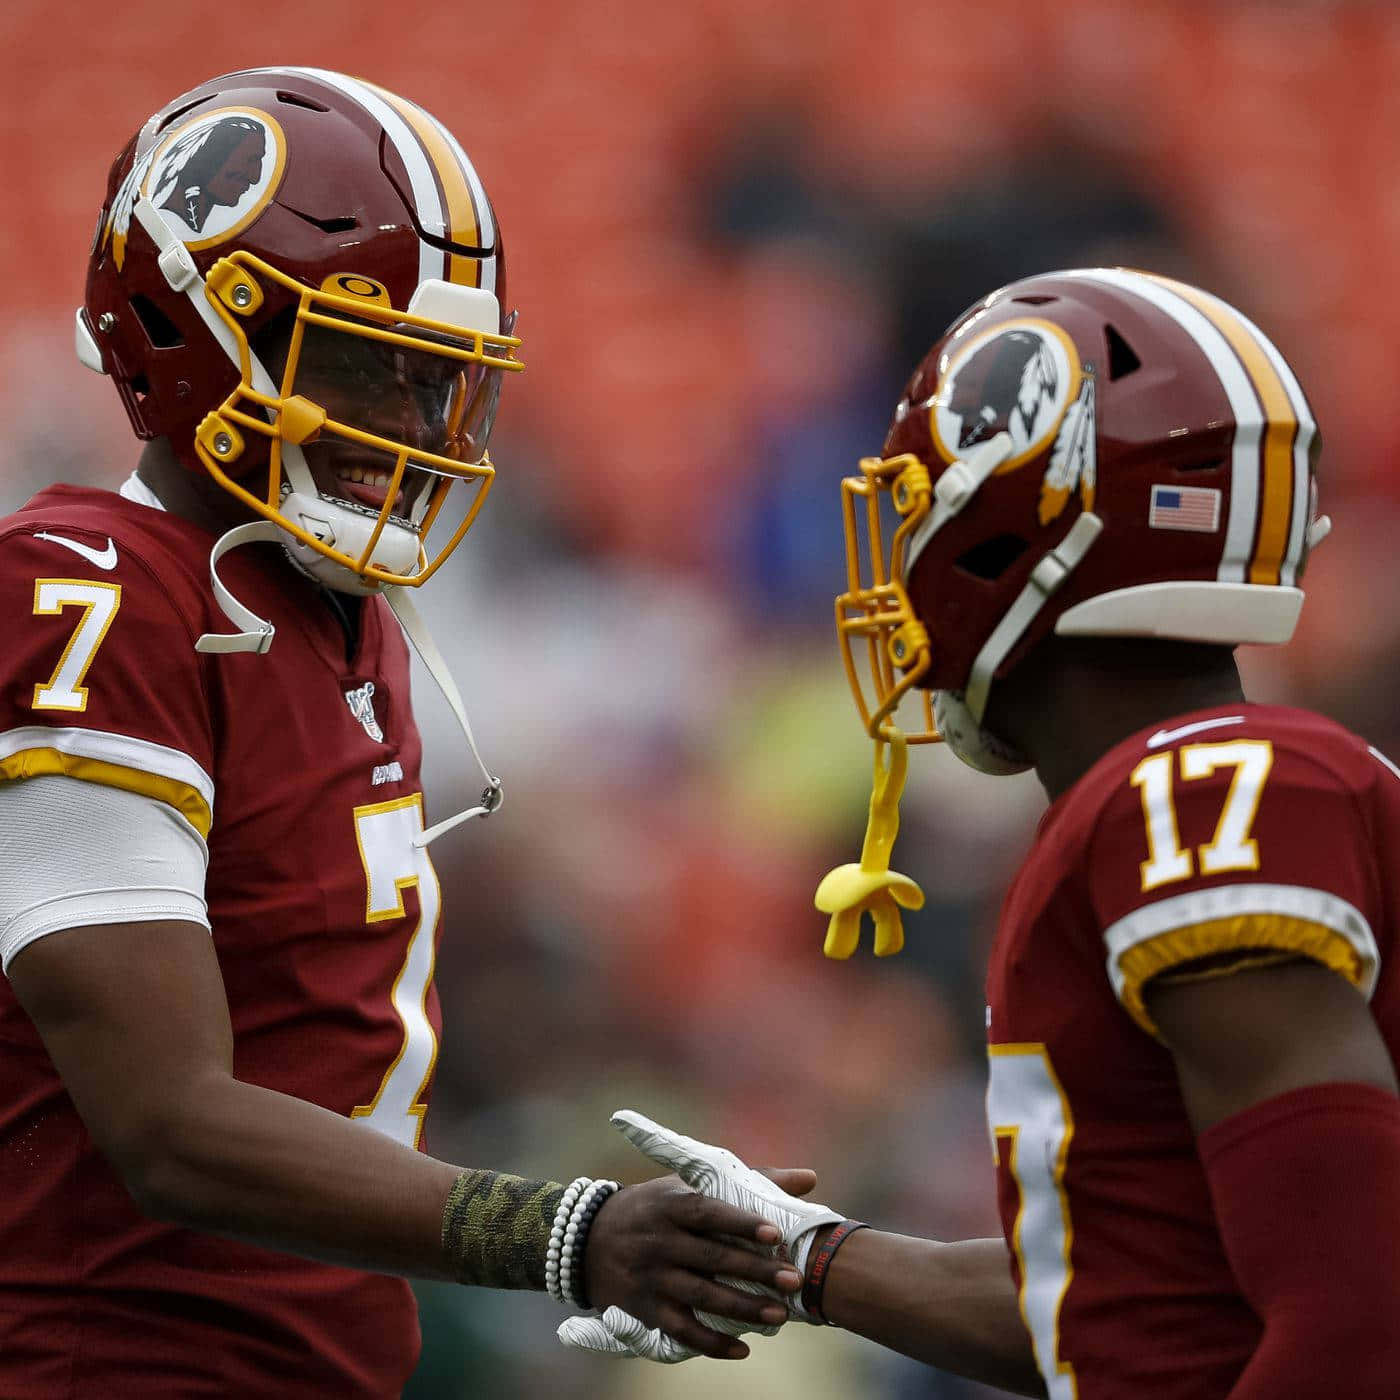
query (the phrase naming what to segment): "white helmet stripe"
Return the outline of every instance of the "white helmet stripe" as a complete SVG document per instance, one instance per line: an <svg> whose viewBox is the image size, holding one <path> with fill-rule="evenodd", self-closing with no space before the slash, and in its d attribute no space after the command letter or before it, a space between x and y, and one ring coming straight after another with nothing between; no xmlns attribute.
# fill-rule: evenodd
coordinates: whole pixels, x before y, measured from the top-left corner
<svg viewBox="0 0 1400 1400"><path fill-rule="evenodd" d="M419 222L424 229L435 236L444 236L446 227L441 197L433 170L422 143L405 120L367 85L340 73L310 67L300 67L284 70L303 74L336 89L364 108L383 127L407 171ZM447 254L419 239L419 283L432 279L446 279Z"/></svg>
<svg viewBox="0 0 1400 1400"><path fill-rule="evenodd" d="M1238 356L1221 333L1204 314L1167 287L1143 275L1122 269L1071 270L1065 276L1106 284L1144 299L1172 318L1194 340L1213 367L1226 394L1237 425L1233 443L1231 497L1225 545L1216 577L1222 582L1245 582L1247 566L1253 552L1259 505L1260 455L1263 415L1255 390Z"/></svg>
<svg viewBox="0 0 1400 1400"><path fill-rule="evenodd" d="M1202 298L1232 315L1251 333L1281 381L1298 425L1293 448L1293 498L1288 543L1281 568L1281 583L1286 586L1295 585L1297 568L1301 561L1310 505L1309 455L1317 427L1311 408L1301 387L1287 362L1270 339L1248 317L1209 293L1198 292Z"/></svg>

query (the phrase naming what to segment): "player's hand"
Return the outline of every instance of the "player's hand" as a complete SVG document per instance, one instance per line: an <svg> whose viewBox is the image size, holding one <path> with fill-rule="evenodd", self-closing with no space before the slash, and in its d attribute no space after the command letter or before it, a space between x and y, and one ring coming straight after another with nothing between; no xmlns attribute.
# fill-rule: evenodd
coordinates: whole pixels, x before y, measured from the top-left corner
<svg viewBox="0 0 1400 1400"><path fill-rule="evenodd" d="M758 1214L723 1199L699 1194L672 1176L626 1188L608 1199L592 1224L585 1259L587 1297L609 1317L618 1312L627 1320L619 1325L629 1341L617 1347L560 1329L565 1344L675 1361L691 1354L739 1360L749 1353L736 1334L747 1330L775 1331L789 1316L784 1296L801 1286L800 1274L779 1252L782 1230ZM810 1172L784 1173L796 1189L810 1189ZM665 1334L671 1346L645 1340L651 1328ZM602 1325L604 1319L571 1319Z"/></svg>
<svg viewBox="0 0 1400 1400"><path fill-rule="evenodd" d="M576 1316L565 1320L556 1331L564 1346L610 1356L649 1360L662 1364L675 1364L700 1354L657 1328L648 1326L619 1307L610 1307L600 1316ZM804 1195L816 1186L815 1174L805 1169L761 1169L765 1175L795 1195ZM718 1331L738 1336L749 1330L771 1335L778 1330L778 1325L761 1324L752 1327L704 1313L702 1321ZM762 1286L735 1280L725 1280L746 1291ZM765 1289L768 1296L779 1297Z"/></svg>
<svg viewBox="0 0 1400 1400"><path fill-rule="evenodd" d="M805 1170L754 1171L729 1151L677 1134L632 1111L621 1111L613 1116L612 1123L652 1160L675 1169L686 1183L744 1211L766 1215L782 1234L756 1230L754 1244L785 1260L802 1236L842 1217L825 1207L798 1199L815 1186L815 1174ZM623 1309L613 1307L600 1318L571 1318L558 1329L563 1344L613 1355L627 1355L671 1364L699 1353L683 1337L660 1327L650 1327ZM712 1332L777 1331L778 1318L753 1326L707 1312L695 1321ZM706 1350L703 1354L740 1357L748 1350L740 1344L723 1351ZM724 1280L741 1288L752 1289L755 1285L751 1275ZM781 1286L792 1293L799 1284L795 1269ZM798 1315L791 1302L787 1304L786 1315Z"/></svg>
<svg viewBox="0 0 1400 1400"><path fill-rule="evenodd" d="M774 1223L782 1233L779 1257L791 1259L800 1238L826 1224L840 1222L844 1217L826 1206L801 1199L785 1188L805 1182L807 1191L815 1184L811 1172L775 1172L770 1176L750 1167L729 1150L690 1138L667 1128L632 1110L619 1110L609 1120L635 1146L657 1164L675 1171L686 1184L708 1196Z"/></svg>

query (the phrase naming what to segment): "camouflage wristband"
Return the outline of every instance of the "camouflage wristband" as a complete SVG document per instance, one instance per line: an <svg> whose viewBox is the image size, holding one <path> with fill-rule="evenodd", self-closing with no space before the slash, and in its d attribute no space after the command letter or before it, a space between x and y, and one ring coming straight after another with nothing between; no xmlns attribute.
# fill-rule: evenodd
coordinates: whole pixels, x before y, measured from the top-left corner
<svg viewBox="0 0 1400 1400"><path fill-rule="evenodd" d="M442 1247L457 1279L463 1284L506 1289L545 1289L546 1255L552 1224L565 1188L559 1183L530 1180L490 1171L469 1169L460 1173L445 1202L442 1224Z"/></svg>

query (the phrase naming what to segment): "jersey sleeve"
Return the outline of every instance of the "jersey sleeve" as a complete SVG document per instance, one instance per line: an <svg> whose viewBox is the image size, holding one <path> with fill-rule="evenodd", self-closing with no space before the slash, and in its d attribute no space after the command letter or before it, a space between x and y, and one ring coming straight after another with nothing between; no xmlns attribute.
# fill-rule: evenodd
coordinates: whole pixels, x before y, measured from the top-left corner
<svg viewBox="0 0 1400 1400"><path fill-rule="evenodd" d="M53 527L51 537L34 527L0 539L0 614L7 618L6 646L0 654L0 783L58 774L140 794L166 803L204 839L213 823L213 730L193 628L181 606L178 581L167 580L127 546L82 530ZM82 553L52 537L78 542Z"/></svg>
<svg viewBox="0 0 1400 1400"><path fill-rule="evenodd" d="M1144 1006L1144 988L1156 977L1221 976L1263 962L1303 956L1321 962L1371 996L1380 958L1373 927L1378 926L1379 884L1371 841L1359 797L1335 766L1293 744L1245 736L1213 743L1189 744L1145 755L1104 803L1087 849L1090 898L1101 935L1109 980L1120 1003L1147 1032L1158 1033Z"/></svg>

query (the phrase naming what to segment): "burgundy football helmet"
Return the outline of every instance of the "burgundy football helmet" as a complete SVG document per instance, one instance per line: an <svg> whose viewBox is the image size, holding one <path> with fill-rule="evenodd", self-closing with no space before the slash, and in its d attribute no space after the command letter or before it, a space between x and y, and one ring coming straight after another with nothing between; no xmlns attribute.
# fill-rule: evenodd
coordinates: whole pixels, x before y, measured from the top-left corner
<svg viewBox="0 0 1400 1400"><path fill-rule="evenodd" d="M289 67L247 70L204 82L155 114L115 160L91 255L85 302L77 315L77 348L83 363L112 377L139 438L166 437L187 467L207 473L246 505L287 532L289 552L302 567L332 587L359 593L424 582L459 543L483 502L494 471L486 450L503 373L520 369L512 314L503 317L504 269L500 237L490 203L469 159L447 129L418 106L371 84L324 70ZM424 547L454 484L465 481L468 503L434 555Z"/></svg>
<svg viewBox="0 0 1400 1400"><path fill-rule="evenodd" d="M910 743L946 738L962 758L987 772L1020 772L1026 761L981 726L991 689L1045 635L1149 636L1223 644L1284 642L1291 636L1303 601L1300 581L1309 550L1327 530L1315 516L1314 461L1319 440L1312 411L1292 371L1274 345L1242 314L1212 295L1166 278L1123 269L1085 269L1030 277L987 296L956 321L916 370L896 410L881 458L865 459L843 486L849 584L835 607L843 656L863 722L873 738L889 738L900 699L917 687L925 711Z"/></svg>

